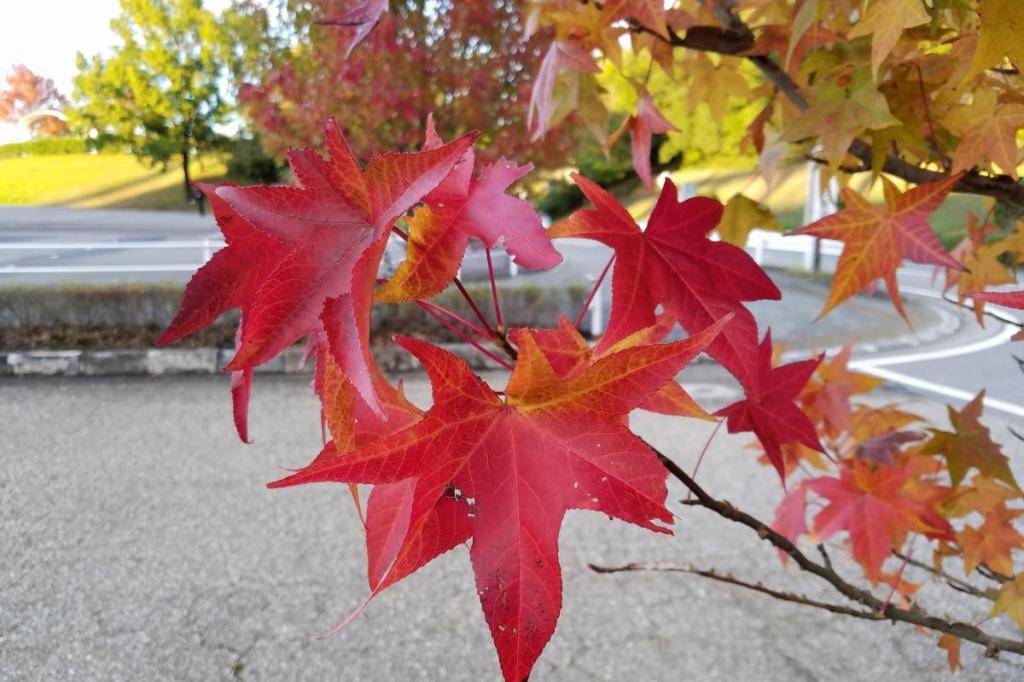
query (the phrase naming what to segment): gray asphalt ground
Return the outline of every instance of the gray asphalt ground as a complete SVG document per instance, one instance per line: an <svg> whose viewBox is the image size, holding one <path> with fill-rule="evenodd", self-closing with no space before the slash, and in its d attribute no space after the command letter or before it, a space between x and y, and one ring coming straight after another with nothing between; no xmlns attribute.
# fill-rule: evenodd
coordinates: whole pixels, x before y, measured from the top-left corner
<svg viewBox="0 0 1024 682"><path fill-rule="evenodd" d="M318 640L366 595L364 555L359 524L343 486L321 485L271 492L262 484L310 460L320 444L317 405L302 377L260 377L254 389L251 424L256 444L244 447L232 433L227 382L219 378L0 381L0 556L0 680L497 680L498 666L473 588L466 548L457 548L382 595L352 627L331 640ZM559 628L536 668L536 680L913 680L1004 681L1024 679L1024 661L985 659L977 648L964 645L965 671L951 678L933 639L907 627L854 621L684 575L658 574L595 575L586 563L617 564L638 560L686 561L832 600L811 578L781 568L772 549L708 512L672 503L679 517L674 538L661 537L591 513L569 512L560 541L566 593ZM708 489L767 518L782 492L772 472L754 462L745 437L718 436L698 477ZM637 414L633 427L690 469L710 431L708 424ZM711 366L687 371L686 383L710 409L735 398L735 389ZM930 583L920 593L934 611L981 619L982 608L967 609ZM940 420L945 410L938 404L891 392L879 399L898 399ZM409 377L411 397L422 402L428 394L425 380ZM1018 637L1003 618L986 625ZM1006 442L1006 426L993 417L994 434ZM1007 443L1017 463L1024 454L1017 442ZM670 500L684 496L675 485Z"/></svg>

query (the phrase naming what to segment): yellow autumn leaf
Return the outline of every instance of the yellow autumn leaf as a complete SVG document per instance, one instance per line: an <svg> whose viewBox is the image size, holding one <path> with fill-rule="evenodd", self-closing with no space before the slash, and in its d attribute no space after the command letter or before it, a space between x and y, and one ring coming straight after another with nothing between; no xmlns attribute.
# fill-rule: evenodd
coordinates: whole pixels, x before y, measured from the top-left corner
<svg viewBox="0 0 1024 682"><path fill-rule="evenodd" d="M986 69L998 66L1003 62L1004 57L1008 57L1017 66L1024 66L1024 42L1019 38L1024 30L1024 4L1018 0L980 0L978 9L981 21L977 47L971 69L967 77L969 79Z"/></svg>
<svg viewBox="0 0 1024 682"><path fill-rule="evenodd" d="M720 238L724 241L742 248L746 245L750 232L756 228L780 232L782 230L775 217L768 208L741 194L736 194L726 203L722 218L717 228Z"/></svg>
<svg viewBox="0 0 1024 682"><path fill-rule="evenodd" d="M1020 629L1024 632L1024 573L1019 573L1013 579L1004 583L1000 591L999 596L992 609L991 615L995 616L1004 613L1014 620Z"/></svg>

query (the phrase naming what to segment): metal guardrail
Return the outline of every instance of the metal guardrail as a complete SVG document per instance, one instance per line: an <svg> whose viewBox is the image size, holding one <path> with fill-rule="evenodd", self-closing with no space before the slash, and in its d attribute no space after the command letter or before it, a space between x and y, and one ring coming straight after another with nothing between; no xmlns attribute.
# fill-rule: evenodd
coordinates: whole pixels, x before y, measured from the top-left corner
<svg viewBox="0 0 1024 682"><path fill-rule="evenodd" d="M217 250L225 246L225 242L218 237L199 240L108 241L90 241L74 242L54 241L32 242L0 242L0 254L6 251L37 251L42 252L65 251L80 251L85 252L100 251L141 250L187 250L194 249L200 251L202 260L189 262L158 264L52 265L32 265L0 264L0 275L35 274L127 273L150 272L192 272L210 259Z"/></svg>

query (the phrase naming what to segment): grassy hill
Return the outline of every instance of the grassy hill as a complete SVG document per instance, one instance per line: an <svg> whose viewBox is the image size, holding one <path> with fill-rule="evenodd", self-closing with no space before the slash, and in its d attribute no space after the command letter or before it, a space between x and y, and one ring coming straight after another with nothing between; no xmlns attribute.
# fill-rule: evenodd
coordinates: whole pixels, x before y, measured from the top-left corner
<svg viewBox="0 0 1024 682"><path fill-rule="evenodd" d="M83 154L28 156L0 160L0 204L17 205L53 205L83 208L127 208L169 210L195 210L183 199L183 176L180 165L172 164L166 170L148 165L127 154ZM193 161L193 180L220 181L225 179L226 167L219 158L206 158Z"/></svg>
<svg viewBox="0 0 1024 682"><path fill-rule="evenodd" d="M182 173L179 165L171 164L166 171L148 165L127 154L83 154L40 155L0 159L0 204L51 205L85 208L127 208L169 210L194 210L182 197ZM768 205L776 214L784 229L794 229L802 224L802 208L807 185L806 163L780 169L775 183L770 189L754 171L720 170L681 170L672 174L677 184L692 184L700 194L715 196L724 201L741 192ZM984 217L987 203L978 196L953 195L934 215L931 222L948 248L954 246L966 234L966 213L973 212ZM620 199L635 217L644 218L653 207L657 196L649 193L637 183L620 193ZM226 166L220 158L197 159L193 164L193 179L213 182L226 180ZM869 195L873 202L882 203L881 187L876 183ZM870 178L865 173L853 183L857 190L864 191Z"/></svg>

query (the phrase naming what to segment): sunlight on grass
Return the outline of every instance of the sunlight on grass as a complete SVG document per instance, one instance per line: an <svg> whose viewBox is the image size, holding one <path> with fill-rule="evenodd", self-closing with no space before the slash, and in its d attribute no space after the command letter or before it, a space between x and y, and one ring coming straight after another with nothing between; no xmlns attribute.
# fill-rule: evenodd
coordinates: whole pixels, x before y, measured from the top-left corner
<svg viewBox="0 0 1024 682"><path fill-rule="evenodd" d="M142 162L127 154L71 154L55 156L31 156L0 160L0 204L29 205L54 205L83 208L129 208L171 210L182 210L190 208L183 197L181 165L173 164L165 171ZM218 159L204 159L193 162L193 176L195 180L218 180L224 177L227 167Z"/></svg>

